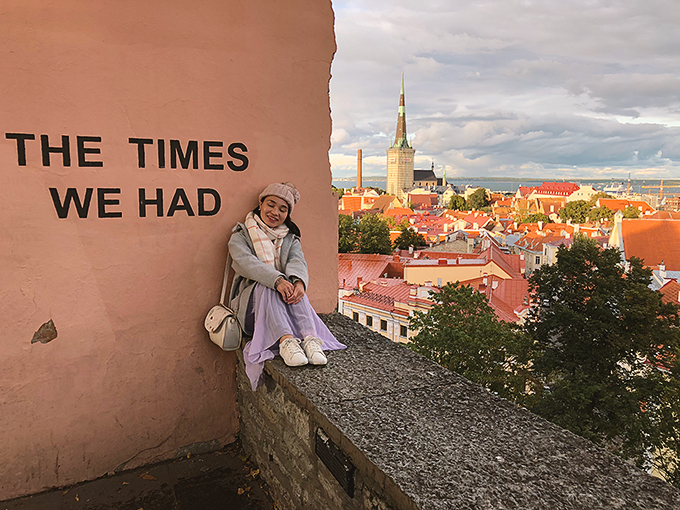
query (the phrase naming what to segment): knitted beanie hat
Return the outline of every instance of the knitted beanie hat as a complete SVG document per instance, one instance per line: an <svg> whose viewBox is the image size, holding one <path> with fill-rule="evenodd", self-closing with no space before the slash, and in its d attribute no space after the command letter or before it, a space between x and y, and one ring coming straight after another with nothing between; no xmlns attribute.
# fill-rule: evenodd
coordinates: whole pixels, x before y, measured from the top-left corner
<svg viewBox="0 0 680 510"><path fill-rule="evenodd" d="M269 185L263 190L259 196L260 203L268 196L275 196L280 198L287 202L289 206L289 214L292 213L294 206L300 199L300 194L294 185L289 182L284 183L273 183Z"/></svg>

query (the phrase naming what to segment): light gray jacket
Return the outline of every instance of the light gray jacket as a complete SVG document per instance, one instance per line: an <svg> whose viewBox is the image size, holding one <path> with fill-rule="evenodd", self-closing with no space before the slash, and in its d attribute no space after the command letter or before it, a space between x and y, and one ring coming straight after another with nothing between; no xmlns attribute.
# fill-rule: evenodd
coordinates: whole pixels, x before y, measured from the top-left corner
<svg viewBox="0 0 680 510"><path fill-rule="evenodd" d="M283 240L280 253L283 272L279 272L272 266L261 261L257 258L253 244L246 227L242 223L238 223L233 230L228 245L232 260L232 266L235 271L234 281L232 285L229 299L230 307L237 312L237 316L241 325L245 327L245 319L248 303L255 284L259 283L273 289L276 281L279 277L283 276L290 280L296 278L302 280L306 290L308 286L308 270L306 261L303 254L299 237L290 232Z"/></svg>

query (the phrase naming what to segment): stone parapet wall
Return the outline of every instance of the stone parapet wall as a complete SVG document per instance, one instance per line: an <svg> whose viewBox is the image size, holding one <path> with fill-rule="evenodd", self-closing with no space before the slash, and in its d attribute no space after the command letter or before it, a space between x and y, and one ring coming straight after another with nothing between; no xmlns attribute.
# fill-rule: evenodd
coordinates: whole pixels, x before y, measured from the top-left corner
<svg viewBox="0 0 680 510"><path fill-rule="evenodd" d="M239 382L239 403L241 426L241 438L245 448L259 468L279 509L286 510L309 509L347 509L386 510L396 508L416 508L404 494L392 483L388 490L379 483L386 483L378 468L370 464L364 455L344 439L343 434L313 407L279 372L267 371L265 385L253 394L243 368L242 356L239 356L238 378ZM352 498L340 484L316 453L316 439L319 429L323 436L335 438L334 444L340 444L347 450L353 450L353 457L359 469L354 471Z"/></svg>
<svg viewBox="0 0 680 510"><path fill-rule="evenodd" d="M252 393L240 359L238 365L239 404L242 441L270 487L279 509L506 509L680 509L680 492L665 482L640 471L589 442L495 396L480 387L339 314L322 317L339 340L348 345L348 350L329 353L329 366L289 368L278 358L266 364L264 385ZM320 436L322 445L329 444L336 468L350 465L350 470L336 469L342 481L354 486L352 498L318 455Z"/></svg>

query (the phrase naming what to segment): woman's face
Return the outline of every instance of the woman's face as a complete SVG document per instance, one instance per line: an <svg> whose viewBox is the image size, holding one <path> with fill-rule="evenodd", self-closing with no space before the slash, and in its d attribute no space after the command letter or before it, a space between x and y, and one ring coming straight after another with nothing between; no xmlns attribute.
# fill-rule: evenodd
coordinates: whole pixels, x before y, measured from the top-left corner
<svg viewBox="0 0 680 510"><path fill-rule="evenodd" d="M260 206L260 215L265 224L271 228L275 228L283 224L288 215L289 207L286 201L276 196L266 196L263 200Z"/></svg>

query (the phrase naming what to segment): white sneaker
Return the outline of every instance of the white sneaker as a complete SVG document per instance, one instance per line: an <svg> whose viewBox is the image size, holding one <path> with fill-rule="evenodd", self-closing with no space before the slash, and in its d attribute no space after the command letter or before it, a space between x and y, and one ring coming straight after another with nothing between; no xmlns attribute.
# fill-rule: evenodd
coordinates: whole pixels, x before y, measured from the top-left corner
<svg viewBox="0 0 680 510"><path fill-rule="evenodd" d="M281 356L286 364L287 365L293 367L307 365L308 360L300 346L299 341L300 340L290 337L279 343L279 348Z"/></svg>
<svg viewBox="0 0 680 510"><path fill-rule="evenodd" d="M327 359L322 350L321 346L324 342L318 338L309 335L302 341L301 345L310 364L317 365L323 365L327 364Z"/></svg>

